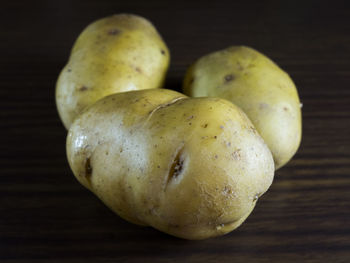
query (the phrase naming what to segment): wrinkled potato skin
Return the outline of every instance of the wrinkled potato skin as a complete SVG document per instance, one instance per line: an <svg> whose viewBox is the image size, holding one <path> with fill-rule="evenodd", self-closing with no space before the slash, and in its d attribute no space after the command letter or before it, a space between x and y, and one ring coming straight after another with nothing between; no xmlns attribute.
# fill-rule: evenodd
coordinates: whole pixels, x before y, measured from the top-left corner
<svg viewBox="0 0 350 263"><path fill-rule="evenodd" d="M238 227L248 217L255 205L257 200L271 185L274 173L274 163L271 153L246 116L240 109L228 101L216 98L189 98L177 92L163 89L133 91L111 95L102 99L82 113L71 126L67 139L67 156L74 175L82 184L93 192L109 207L126 220L141 225L147 225L175 236L187 239L203 239L225 234Z"/></svg>
<svg viewBox="0 0 350 263"><path fill-rule="evenodd" d="M56 102L60 116L67 130L74 119L85 107L110 94L132 90L137 90L155 88L161 88L168 68L170 57L169 51L166 45L152 24L147 20L139 16L127 14L120 14L101 19L89 25L79 36L74 45L68 62L61 72L56 85Z"/></svg>
<svg viewBox="0 0 350 263"><path fill-rule="evenodd" d="M243 110L250 119L270 149L274 158L276 169L280 168L289 161L296 152L300 144L301 138L301 116L300 103L296 87L288 74L281 69L273 62L265 56L251 48L242 46L234 46L224 50L212 53L203 57L198 60L188 69L184 82L184 91L186 95L197 97L208 96L224 98L232 102Z"/></svg>

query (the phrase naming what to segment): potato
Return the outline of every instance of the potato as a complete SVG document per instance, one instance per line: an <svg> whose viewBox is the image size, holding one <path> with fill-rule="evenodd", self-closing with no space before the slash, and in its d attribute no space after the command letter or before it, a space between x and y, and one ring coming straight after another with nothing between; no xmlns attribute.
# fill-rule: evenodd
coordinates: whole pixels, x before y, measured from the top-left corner
<svg viewBox="0 0 350 263"><path fill-rule="evenodd" d="M170 56L168 48L152 24L147 20L139 16L127 14L120 14L101 19L89 25L80 35L73 46L68 63L63 69L58 79L56 86L56 102L59 114L66 128L68 129L75 117L79 115L84 108L92 104L103 97L114 93L135 90L158 88L162 86L169 63Z"/></svg>
<svg viewBox="0 0 350 263"><path fill-rule="evenodd" d="M67 139L67 154L70 166L78 181L98 196L106 205L123 218L136 224L150 226L175 236L187 239L203 239L228 233L239 226L252 211L258 199L271 185L274 173L274 163L270 151L249 120L241 110L228 101L216 98L189 98L177 92L163 89L133 91L111 95L100 100L78 116L70 128Z"/></svg>
<svg viewBox="0 0 350 263"><path fill-rule="evenodd" d="M194 63L187 71L183 86L185 94L196 97L208 96L224 98L232 102L241 108L248 116L272 152L277 170L289 161L296 152L299 146L301 139L301 114L299 97L295 86L293 82L286 72L285 72L267 57L251 48L243 46L233 46L226 49L212 53L201 58Z"/></svg>

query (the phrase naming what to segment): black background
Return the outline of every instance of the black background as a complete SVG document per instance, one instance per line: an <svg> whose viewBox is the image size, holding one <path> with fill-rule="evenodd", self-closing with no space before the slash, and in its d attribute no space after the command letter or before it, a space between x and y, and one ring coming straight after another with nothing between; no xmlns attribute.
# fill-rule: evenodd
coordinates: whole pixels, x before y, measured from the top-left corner
<svg viewBox="0 0 350 263"><path fill-rule="evenodd" d="M179 262L350 262L350 47L350 5L345 1L213 1L209 3L197 1L143 1L139 0L117 1L13 1L2 1L0 11L0 126L0 262ZM122 12L139 14L151 20L157 28L170 48L172 60L165 87L179 90L187 66L202 55L233 45L248 45L266 54L290 74L297 86L303 105L303 140L299 151L288 165L277 171L274 183L268 192L262 197L253 213L239 229L225 236L198 242L181 240L148 228L143 228L127 223L111 212L92 194L83 188L74 178L66 161L65 150L66 132L60 121L55 107L54 92L55 82L60 71L66 62L75 39L87 24L101 17Z"/></svg>

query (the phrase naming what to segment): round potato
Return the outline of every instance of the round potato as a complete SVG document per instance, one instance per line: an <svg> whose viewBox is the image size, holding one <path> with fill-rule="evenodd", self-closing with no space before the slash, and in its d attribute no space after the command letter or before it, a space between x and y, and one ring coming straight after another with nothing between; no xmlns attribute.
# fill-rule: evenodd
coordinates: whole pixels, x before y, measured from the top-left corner
<svg viewBox="0 0 350 263"><path fill-rule="evenodd" d="M78 181L98 196L106 205L123 218L136 224L150 226L175 236L187 239L203 239L228 233L239 226L251 212L260 196L268 189L272 182L274 174L274 163L270 151L245 114L230 102L217 98L189 98L177 92L163 89L133 91L111 95L100 100L78 116L70 128L67 140L67 154L70 166Z"/></svg>
<svg viewBox="0 0 350 263"><path fill-rule="evenodd" d="M296 152L299 146L301 139L301 114L299 97L295 86L289 75L268 58L262 54L251 48L242 46L235 46L206 55L195 62L188 70L184 82L184 93L190 96L199 97L207 96L225 98L241 108L246 113L270 149L274 158L276 169L280 168L289 161Z"/></svg>
<svg viewBox="0 0 350 263"><path fill-rule="evenodd" d="M169 51L166 45L152 24L147 20L139 16L128 14L120 14L101 19L89 25L79 36L72 49L68 63L63 69L58 79L56 86L56 102L59 114L67 130L75 118L86 107L92 104L101 98L114 93L135 90L158 88L162 86L169 63L170 57Z"/></svg>

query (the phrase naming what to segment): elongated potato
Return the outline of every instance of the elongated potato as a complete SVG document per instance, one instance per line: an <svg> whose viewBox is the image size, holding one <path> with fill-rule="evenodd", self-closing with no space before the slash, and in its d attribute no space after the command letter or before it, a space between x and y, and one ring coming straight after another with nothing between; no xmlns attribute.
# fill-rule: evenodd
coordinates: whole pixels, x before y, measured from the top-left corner
<svg viewBox="0 0 350 263"><path fill-rule="evenodd" d="M268 58L262 54L251 48L242 46L234 46L226 49L209 54L197 60L188 70L184 82L184 91L186 95L197 97L208 96L224 98L232 102L241 108L248 116L270 149L274 158L276 169L280 168L289 161L296 152L300 144L301 138L301 116L300 103L297 90L289 75Z"/></svg>
<svg viewBox="0 0 350 263"><path fill-rule="evenodd" d="M214 98L189 98L174 91L159 89L134 91L111 95L100 100L81 114L70 128L67 140L67 154L70 166L79 182L96 194L106 205L123 218L136 224L150 226L175 236L187 239L202 239L228 233L239 226L251 212L260 196L268 189L272 182L274 173L274 163L270 151L245 114L237 107L225 100Z"/></svg>
<svg viewBox="0 0 350 263"><path fill-rule="evenodd" d="M139 16L127 14L121 14L108 17L98 20L91 24L80 34L73 47L68 63L63 69L58 79L56 86L56 101L58 110L61 118L67 130L75 118L86 107L92 104L103 97L114 93L135 90L158 88L162 86L169 63L170 57L168 49L166 45L152 24L147 20Z"/></svg>

